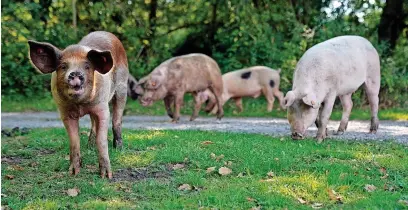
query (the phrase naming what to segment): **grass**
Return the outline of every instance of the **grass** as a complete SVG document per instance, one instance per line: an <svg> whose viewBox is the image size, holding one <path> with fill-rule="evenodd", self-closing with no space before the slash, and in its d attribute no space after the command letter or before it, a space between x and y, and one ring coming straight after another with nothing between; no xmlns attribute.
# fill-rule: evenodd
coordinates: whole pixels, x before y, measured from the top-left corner
<svg viewBox="0 0 408 210"><path fill-rule="evenodd" d="M269 114L266 110L266 100L262 97L258 99L246 98L243 101L244 111L241 113L235 113L236 107L232 100L228 101L226 105L224 106L225 116L230 117L265 117L286 118L286 111L279 108L278 101L275 100L274 110ZM3 112L26 112L49 111L56 111L56 105L51 97L14 100L8 97L3 97L1 103ZM166 115L165 109L162 101L155 102L151 107L142 107L139 102L133 101L129 99L125 110L126 114L137 115ZM400 108L390 108L392 109L380 110L379 117L382 120L408 120L408 111ZM367 108L354 107L350 117L351 120L371 120L370 110ZM183 115L192 115L193 102L191 96L186 96L185 101L185 105L182 110ZM341 120L342 108L337 104L331 116L331 120ZM203 116L208 115L202 111L200 115Z"/></svg>
<svg viewBox="0 0 408 210"><path fill-rule="evenodd" d="M262 207L262 209L310 209L314 206L321 206L327 209L399 209L408 208L404 202L408 202L408 146L390 142L376 143L346 142L333 140L318 144L313 140L293 141L287 138L276 138L264 135L190 131L154 131L124 130L124 148L121 152L111 148L109 152L115 177L125 178L112 181L100 179L98 175L96 150L86 147L87 136L83 128L81 132L82 169L78 176L68 176L69 159L68 161L69 147L65 129L52 129L36 129L24 136L2 137L2 204L14 209L192 209L249 209L253 207ZM232 169L232 174L220 176L217 172L222 165ZM77 187L81 191L76 197L69 197L66 191ZM194 189L185 191L177 190L181 184L189 184ZM363 188L369 184L377 187L372 193ZM185 167L176 171L170 168L178 163ZM210 167L217 167L211 174L205 171Z"/></svg>

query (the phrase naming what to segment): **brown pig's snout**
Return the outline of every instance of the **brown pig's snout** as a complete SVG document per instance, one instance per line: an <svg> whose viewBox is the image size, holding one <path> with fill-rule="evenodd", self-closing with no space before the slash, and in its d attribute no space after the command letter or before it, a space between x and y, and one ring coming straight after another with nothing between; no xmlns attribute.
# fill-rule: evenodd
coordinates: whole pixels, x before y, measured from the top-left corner
<svg viewBox="0 0 408 210"><path fill-rule="evenodd" d="M77 71L75 72L71 72L68 77L68 84L73 87L75 87L82 86L84 82L85 78L83 74L81 72L77 72Z"/></svg>

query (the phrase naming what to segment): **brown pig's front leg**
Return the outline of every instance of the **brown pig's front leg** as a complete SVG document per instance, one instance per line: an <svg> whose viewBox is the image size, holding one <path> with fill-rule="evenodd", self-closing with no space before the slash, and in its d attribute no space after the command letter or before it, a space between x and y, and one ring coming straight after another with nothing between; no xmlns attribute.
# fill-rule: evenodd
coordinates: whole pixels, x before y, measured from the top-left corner
<svg viewBox="0 0 408 210"><path fill-rule="evenodd" d="M174 99L174 97L170 95L169 95L164 98L164 102L167 113L169 117L173 119L174 115L173 111L172 110L171 105Z"/></svg>
<svg viewBox="0 0 408 210"><path fill-rule="evenodd" d="M173 122L177 123L179 121L180 115L180 110L183 103L184 93L184 92L180 93L177 93L175 96L175 110L173 119L172 123Z"/></svg>
<svg viewBox="0 0 408 210"><path fill-rule="evenodd" d="M78 133L79 128L79 124L78 119L73 119L69 117L63 117L63 122L67 132L69 136L70 146L70 163L69 172L71 175L75 175L79 173L80 171L81 162L80 155L80 139Z"/></svg>
<svg viewBox="0 0 408 210"><path fill-rule="evenodd" d="M98 151L98 155L100 174L102 178L108 177L110 180L112 177L111 167L110 163L108 151L108 138L109 114L109 109L108 107L104 107L99 111L92 113L96 118L96 143Z"/></svg>

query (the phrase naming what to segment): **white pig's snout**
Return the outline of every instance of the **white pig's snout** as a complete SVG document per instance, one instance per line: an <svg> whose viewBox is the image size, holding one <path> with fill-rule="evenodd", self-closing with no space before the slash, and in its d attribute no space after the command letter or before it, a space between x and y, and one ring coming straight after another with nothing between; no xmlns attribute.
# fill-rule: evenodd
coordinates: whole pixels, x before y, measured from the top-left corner
<svg viewBox="0 0 408 210"><path fill-rule="evenodd" d="M296 140L300 140L305 138L305 137L302 133L298 132L293 132L291 136L292 139Z"/></svg>

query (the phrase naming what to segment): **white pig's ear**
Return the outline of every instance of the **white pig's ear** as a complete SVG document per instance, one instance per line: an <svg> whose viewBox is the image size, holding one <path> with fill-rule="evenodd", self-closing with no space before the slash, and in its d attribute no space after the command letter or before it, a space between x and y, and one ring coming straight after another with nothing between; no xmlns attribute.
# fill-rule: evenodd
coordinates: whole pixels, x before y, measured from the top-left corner
<svg viewBox="0 0 408 210"><path fill-rule="evenodd" d="M319 108L320 104L317 100L315 95L313 94L307 94L306 96L302 98L302 100L305 104L310 106L315 109Z"/></svg>
<svg viewBox="0 0 408 210"><path fill-rule="evenodd" d="M284 99L285 105L286 108L291 106L294 102L296 98L296 96L294 92L293 91L289 91L289 93L288 91Z"/></svg>

